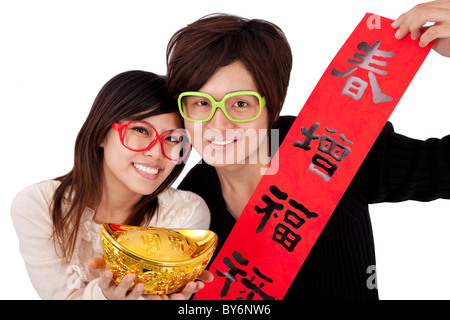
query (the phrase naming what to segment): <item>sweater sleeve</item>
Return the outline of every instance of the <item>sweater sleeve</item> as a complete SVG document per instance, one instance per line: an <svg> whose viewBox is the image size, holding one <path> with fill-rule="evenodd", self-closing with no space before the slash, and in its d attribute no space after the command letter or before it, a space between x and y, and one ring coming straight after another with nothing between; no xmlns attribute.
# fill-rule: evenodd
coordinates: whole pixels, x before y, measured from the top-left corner
<svg viewBox="0 0 450 320"><path fill-rule="evenodd" d="M41 299L101 299L103 295L95 280L87 284L88 291L84 292L86 287L83 282L80 289L72 289L67 285L72 281L76 281L74 275L78 274L79 270L70 270L73 272L68 272L70 268L76 268L76 266L70 265L63 260L56 247L52 238L53 227L49 212L52 190L47 190L48 183L45 181L46 185L32 185L17 194L12 203L11 208L11 216L15 230L19 240L19 249L26 266L27 272L34 287Z"/></svg>
<svg viewBox="0 0 450 320"><path fill-rule="evenodd" d="M39 192L37 188L33 185L20 192L14 199L11 206L11 216L19 241L19 248L31 281L39 296L43 299L58 299L58 297L70 295L70 292L65 292L65 269L61 259L58 255L51 237L52 233L52 225L48 212L49 204L46 200Z"/></svg>
<svg viewBox="0 0 450 320"><path fill-rule="evenodd" d="M391 202L396 202L408 200L429 201L441 198L450 199L450 135L441 139L431 138L423 141L411 138L395 133L393 126L388 122L385 126L360 169L365 172L368 197L370 203Z"/></svg>

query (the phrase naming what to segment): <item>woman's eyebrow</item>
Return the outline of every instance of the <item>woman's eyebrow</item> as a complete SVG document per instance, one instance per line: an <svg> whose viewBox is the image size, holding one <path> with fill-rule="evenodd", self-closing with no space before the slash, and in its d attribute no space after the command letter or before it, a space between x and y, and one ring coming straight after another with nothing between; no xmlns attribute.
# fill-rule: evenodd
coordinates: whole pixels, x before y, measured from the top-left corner
<svg viewBox="0 0 450 320"><path fill-rule="evenodd" d="M130 118L128 119L124 119L125 122L134 121L138 121L143 122L149 125L150 125L156 129L155 125L147 121L146 121L141 117L137 116L137 117ZM181 128L168 129L162 132L157 132L161 135L172 132L177 131L183 130L182 126Z"/></svg>

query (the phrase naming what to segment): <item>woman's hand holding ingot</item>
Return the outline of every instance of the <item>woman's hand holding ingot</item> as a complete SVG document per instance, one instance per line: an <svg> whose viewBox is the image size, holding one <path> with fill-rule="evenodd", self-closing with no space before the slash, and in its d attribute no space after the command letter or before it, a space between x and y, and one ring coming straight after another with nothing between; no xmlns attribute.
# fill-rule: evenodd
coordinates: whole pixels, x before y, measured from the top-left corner
<svg viewBox="0 0 450 320"><path fill-rule="evenodd" d="M116 285L112 279L113 275L112 272L106 269L104 260L101 258L92 258L89 262L89 268L92 270L96 270L100 271L100 278L98 282L98 285L107 299L112 300L135 300L142 296L145 300L188 300L194 294L206 286L203 281L210 282L215 278L211 272L204 270L198 279L202 281L189 282L181 292L168 295L151 295L143 294L145 287L142 283L137 283L131 291L129 291L130 287L135 279L135 275L131 274L125 275L119 285Z"/></svg>

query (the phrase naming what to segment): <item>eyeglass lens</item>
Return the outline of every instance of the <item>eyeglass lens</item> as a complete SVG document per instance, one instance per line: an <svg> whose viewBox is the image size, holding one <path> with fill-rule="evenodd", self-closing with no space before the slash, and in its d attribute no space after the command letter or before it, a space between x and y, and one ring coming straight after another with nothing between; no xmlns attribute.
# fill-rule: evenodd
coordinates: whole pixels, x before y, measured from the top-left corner
<svg viewBox="0 0 450 320"><path fill-rule="evenodd" d="M257 96L253 95L237 95L235 96L231 96L226 99L224 103L226 111L231 118L238 120L250 119L258 115L260 108L260 102ZM213 110L213 104L211 100L206 97L193 95L189 95L182 98L183 113L191 119L202 120L209 118Z"/></svg>
<svg viewBox="0 0 450 320"><path fill-rule="evenodd" d="M141 122L131 122L128 126L124 134L124 138L123 142L125 146L136 151L142 151L148 148L153 143L157 136L157 132L152 127ZM182 132L175 131L166 134L161 138L162 142L162 149L163 153L168 159L177 161L183 159L188 151L189 145L189 138Z"/></svg>

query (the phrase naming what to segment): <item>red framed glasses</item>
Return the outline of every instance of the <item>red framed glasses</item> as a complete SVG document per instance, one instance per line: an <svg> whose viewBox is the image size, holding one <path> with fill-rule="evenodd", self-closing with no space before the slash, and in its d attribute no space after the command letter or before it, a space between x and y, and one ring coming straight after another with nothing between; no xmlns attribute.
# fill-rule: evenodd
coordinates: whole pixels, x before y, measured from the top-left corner
<svg viewBox="0 0 450 320"><path fill-rule="evenodd" d="M123 146L132 151L139 152L146 151L155 145L158 140L161 140L162 152L167 159L174 161L180 161L186 158L189 152L191 144L187 135L181 131L172 131L161 136L154 127L148 123L141 121L132 121L122 125L115 123L112 124L112 128L118 131L121 142Z"/></svg>

